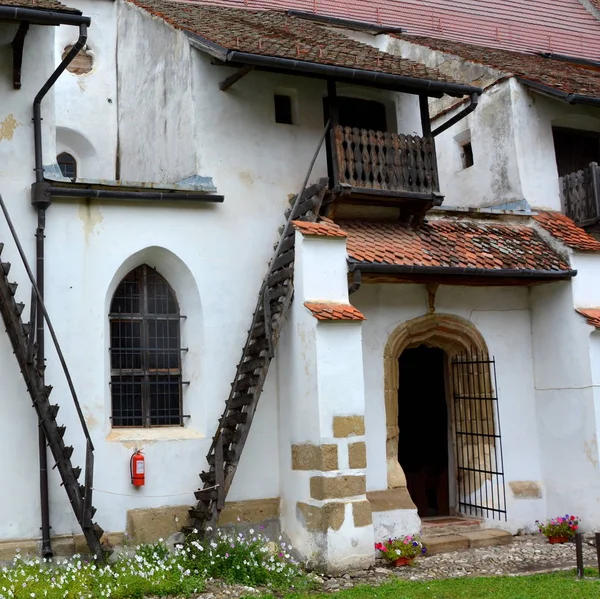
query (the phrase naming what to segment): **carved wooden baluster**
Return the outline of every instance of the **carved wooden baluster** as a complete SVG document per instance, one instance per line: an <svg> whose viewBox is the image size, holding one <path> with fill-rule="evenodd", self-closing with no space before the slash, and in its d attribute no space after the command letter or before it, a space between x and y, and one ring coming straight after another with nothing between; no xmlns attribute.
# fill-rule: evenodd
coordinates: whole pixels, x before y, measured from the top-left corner
<svg viewBox="0 0 600 599"><path fill-rule="evenodd" d="M376 132L372 130L365 131L368 146L369 166L371 173L370 179L372 188L379 188L379 167L378 146Z"/></svg>
<svg viewBox="0 0 600 599"><path fill-rule="evenodd" d="M339 182L343 183L347 182L347 158L346 154L344 130L341 126L337 125L334 129L335 144L336 148L335 155L335 160L337 161Z"/></svg>
<svg viewBox="0 0 600 599"><path fill-rule="evenodd" d="M361 129L359 134L360 136L360 144L362 165L363 171L361 180L364 187L372 187L372 167L370 154L368 133L366 129Z"/></svg>
<svg viewBox="0 0 600 599"><path fill-rule="evenodd" d="M385 172L387 187L387 189L394 190L398 189L398 179L395 167L395 162L397 158L398 151L395 143L397 136L387 132L384 135L386 149Z"/></svg>
<svg viewBox="0 0 600 599"><path fill-rule="evenodd" d="M380 189L387 189L386 174L386 170L385 166L386 160L386 155L385 134L380 131L375 132L375 137L377 152L377 178Z"/></svg>
<svg viewBox="0 0 600 599"><path fill-rule="evenodd" d="M433 169L432 150L433 152L431 141L429 138L422 138L421 140L423 157L424 173L424 191L429 192L433 190Z"/></svg>
<svg viewBox="0 0 600 599"><path fill-rule="evenodd" d="M426 191L425 167L423 153L423 138L417 136L413 136L414 143L416 164L416 168L418 180L418 191L422 192Z"/></svg>
<svg viewBox="0 0 600 599"><path fill-rule="evenodd" d="M345 182L353 186L355 185L355 176L356 172L354 151L355 151L354 144L355 146L351 128L347 127L344 127L344 137L346 144L346 167L347 177Z"/></svg>
<svg viewBox="0 0 600 599"><path fill-rule="evenodd" d="M356 186L364 186L363 179L364 169L362 153L360 139L360 131L356 128L352 129L353 146L354 154L355 180L353 184Z"/></svg>
<svg viewBox="0 0 600 599"><path fill-rule="evenodd" d="M413 190L413 175L411 170L412 158L412 149L410 145L410 141L409 136L402 135L402 150L401 154L402 162L402 191L409 191Z"/></svg>

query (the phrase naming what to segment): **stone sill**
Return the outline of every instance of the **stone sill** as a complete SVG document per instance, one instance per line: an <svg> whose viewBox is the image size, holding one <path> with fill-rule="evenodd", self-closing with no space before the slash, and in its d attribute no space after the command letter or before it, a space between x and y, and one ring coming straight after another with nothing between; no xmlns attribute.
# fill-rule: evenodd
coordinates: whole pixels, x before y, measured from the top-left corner
<svg viewBox="0 0 600 599"><path fill-rule="evenodd" d="M201 439L205 438L205 435L193 429L184 427L162 427L158 428L115 428L110 431L105 440L110 442L137 443L152 443L160 441L172 441Z"/></svg>

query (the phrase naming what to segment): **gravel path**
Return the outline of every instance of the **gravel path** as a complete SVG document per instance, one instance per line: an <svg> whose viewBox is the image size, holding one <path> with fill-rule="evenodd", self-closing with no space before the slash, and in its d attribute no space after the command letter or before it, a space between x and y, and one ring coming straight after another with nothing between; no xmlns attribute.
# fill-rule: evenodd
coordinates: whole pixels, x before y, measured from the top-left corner
<svg viewBox="0 0 600 599"><path fill-rule="evenodd" d="M527 535L514 537L513 543L505 546L466 550L459 552L441 554L416 560L412 567L390 567L384 560L378 560L376 566L368 570L349 572L339 576L313 575L318 584L319 590L333 593L359 585L365 584L375 586L396 578L411 580L429 580L439 578L451 578L471 576L518 575L576 568L575 544L551 545L543 535ZM245 586L237 585L230 586L218 581L208 581L205 593L198 595L198 599L237 599L241 597L262 594L260 590ZM597 566L596 548L584 542L584 562L589 566Z"/></svg>

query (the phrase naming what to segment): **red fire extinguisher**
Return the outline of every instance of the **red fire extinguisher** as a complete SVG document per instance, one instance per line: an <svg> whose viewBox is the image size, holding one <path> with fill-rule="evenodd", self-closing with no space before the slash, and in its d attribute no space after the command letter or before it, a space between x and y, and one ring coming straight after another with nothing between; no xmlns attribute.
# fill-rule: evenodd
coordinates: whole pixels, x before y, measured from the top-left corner
<svg viewBox="0 0 600 599"><path fill-rule="evenodd" d="M145 460L142 454L141 450L137 450L132 456L130 462L131 483L135 486L143 486L145 483Z"/></svg>

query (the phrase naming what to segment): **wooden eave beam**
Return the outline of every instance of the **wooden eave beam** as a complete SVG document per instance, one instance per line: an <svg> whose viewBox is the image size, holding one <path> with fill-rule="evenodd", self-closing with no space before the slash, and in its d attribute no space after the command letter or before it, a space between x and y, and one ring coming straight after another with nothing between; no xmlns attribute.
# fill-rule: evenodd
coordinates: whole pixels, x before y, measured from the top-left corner
<svg viewBox="0 0 600 599"><path fill-rule="evenodd" d="M252 65L244 65L237 71L223 80L219 84L219 88L221 91L225 91L249 73L254 70L255 67Z"/></svg>
<svg viewBox="0 0 600 599"><path fill-rule="evenodd" d="M13 55L13 88L17 90L21 88L22 60L23 56L24 42L27 33L29 29L29 21L21 21L19 27L11 44Z"/></svg>

